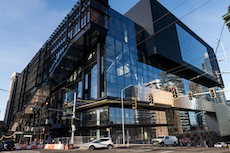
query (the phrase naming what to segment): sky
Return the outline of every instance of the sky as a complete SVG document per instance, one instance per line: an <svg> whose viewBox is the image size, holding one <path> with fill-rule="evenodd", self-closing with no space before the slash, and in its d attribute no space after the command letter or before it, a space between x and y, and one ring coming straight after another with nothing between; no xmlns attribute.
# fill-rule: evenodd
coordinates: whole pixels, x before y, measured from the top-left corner
<svg viewBox="0 0 230 153"><path fill-rule="evenodd" d="M22 72L23 70L53 32L77 2L77 0L5 0L1 0L0 3L0 89L8 90L10 85L10 79L13 72ZM222 16L227 13L228 7L230 4L230 0L158 0L161 4L174 14L178 18L215 50L217 46L217 39L219 39L224 22ZM140 0L109 0L110 7L122 14L126 13L130 8L136 4ZM230 57L230 33L225 25L220 39L225 49L227 57ZM5 110L8 94L6 91L0 90L0 120L4 119ZM219 65L221 72L230 72L229 60L224 60L219 62ZM230 74L224 74L222 75L226 89L230 89ZM222 46L220 43L216 55L218 60L225 58ZM226 98L230 100L230 92L225 92ZM183 2L185 2L183 5L174 10L172 10ZM208 3L201 7L200 7L203 3Z"/></svg>

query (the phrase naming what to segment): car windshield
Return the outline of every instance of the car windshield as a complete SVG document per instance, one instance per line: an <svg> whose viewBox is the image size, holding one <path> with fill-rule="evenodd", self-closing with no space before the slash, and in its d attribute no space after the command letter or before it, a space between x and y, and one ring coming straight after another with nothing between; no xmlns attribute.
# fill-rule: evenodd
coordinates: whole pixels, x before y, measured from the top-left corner
<svg viewBox="0 0 230 153"><path fill-rule="evenodd" d="M163 139L165 137L163 136L160 136L156 138L160 139Z"/></svg>

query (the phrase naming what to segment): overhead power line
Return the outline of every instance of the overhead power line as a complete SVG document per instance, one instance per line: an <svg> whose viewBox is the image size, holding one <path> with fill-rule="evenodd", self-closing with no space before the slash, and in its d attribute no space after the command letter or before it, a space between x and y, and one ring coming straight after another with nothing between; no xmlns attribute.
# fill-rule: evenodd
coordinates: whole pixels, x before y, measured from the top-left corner
<svg viewBox="0 0 230 153"><path fill-rule="evenodd" d="M0 88L0 91L9 92L10 92L10 91L3 89Z"/></svg>

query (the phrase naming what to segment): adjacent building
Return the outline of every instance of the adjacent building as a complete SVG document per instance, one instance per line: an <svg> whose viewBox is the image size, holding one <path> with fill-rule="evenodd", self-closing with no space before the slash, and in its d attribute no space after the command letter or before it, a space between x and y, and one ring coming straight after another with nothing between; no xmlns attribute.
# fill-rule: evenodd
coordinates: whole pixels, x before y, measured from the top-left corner
<svg viewBox="0 0 230 153"><path fill-rule="evenodd" d="M219 136L230 136L229 108L226 104L225 95L221 91L224 86L220 75L216 76L220 71L213 49L158 2L154 0L142 0L133 7L124 16L109 7L108 0L80 0L65 18L18 77L10 103L11 110L6 110L7 127L13 131L38 131L42 133L40 138L45 140L51 137L57 137L70 136L71 125L76 124L75 135L96 137L107 136L112 137L113 141L122 139L122 100L124 105L124 121L126 138L130 143L148 141L159 135L175 135L180 138L189 137L195 144L200 142L198 131L202 132L202 139L214 143ZM179 97L174 99L171 92L173 86L177 87ZM215 88L216 98L212 99L209 93L209 88ZM137 98L137 109L132 109L132 97ZM153 94L154 105L149 106L149 94ZM193 92L193 99L189 100L187 94L188 90ZM76 118L72 119L73 108L76 110ZM74 93L76 97L76 103L74 108Z"/></svg>
<svg viewBox="0 0 230 153"><path fill-rule="evenodd" d="M224 19L224 20L229 30L230 30L230 5L228 8L228 13L227 13L221 17Z"/></svg>
<svg viewBox="0 0 230 153"><path fill-rule="evenodd" d="M13 73L11 77L11 81L10 85L9 90L7 101L6 109L5 112L5 116L4 118L5 124L9 125L10 121L8 117L10 116L11 113L12 115L13 100L14 102L15 91L17 83L17 78L21 75L18 73Z"/></svg>

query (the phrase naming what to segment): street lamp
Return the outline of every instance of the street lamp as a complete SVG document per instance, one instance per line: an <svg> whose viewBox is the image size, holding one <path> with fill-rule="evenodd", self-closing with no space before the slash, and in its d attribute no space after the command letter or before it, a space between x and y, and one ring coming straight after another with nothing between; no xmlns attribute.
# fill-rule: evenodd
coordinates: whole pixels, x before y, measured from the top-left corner
<svg viewBox="0 0 230 153"><path fill-rule="evenodd" d="M124 106L123 101L123 91L128 88L134 85L132 84L129 85L125 87L125 88L121 90L121 97L122 111L122 127L123 141L123 147L125 144L125 139L124 126L124 108L123 104Z"/></svg>
<svg viewBox="0 0 230 153"><path fill-rule="evenodd" d="M199 135L200 139L200 145L203 146L202 143L202 141L200 131L199 124L197 116L198 114L205 113L205 111L201 111L203 112L200 112L196 114L195 114L197 122Z"/></svg>

